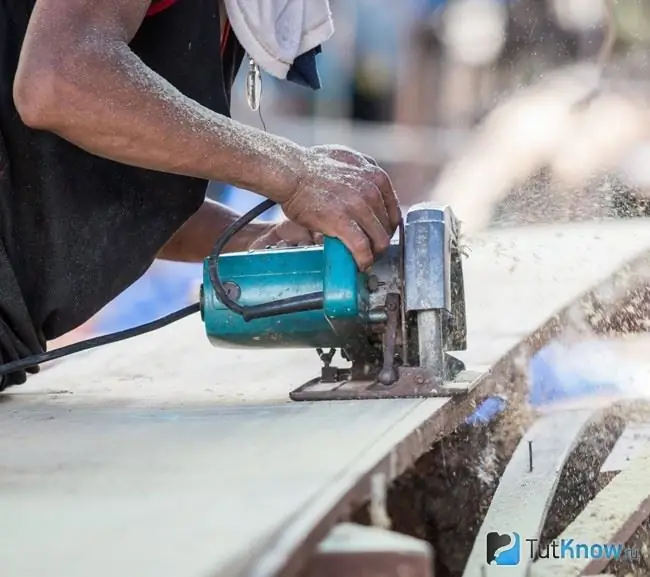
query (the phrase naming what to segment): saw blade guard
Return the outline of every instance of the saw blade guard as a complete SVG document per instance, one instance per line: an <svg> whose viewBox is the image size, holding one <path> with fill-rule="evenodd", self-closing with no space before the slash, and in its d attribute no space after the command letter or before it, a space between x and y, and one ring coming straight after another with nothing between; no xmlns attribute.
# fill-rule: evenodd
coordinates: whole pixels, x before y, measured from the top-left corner
<svg viewBox="0 0 650 577"><path fill-rule="evenodd" d="M437 206L431 203L422 203L413 207L407 215L404 254L404 296L407 321L411 327L412 349L417 350L418 358L409 359L415 365L438 371L445 366L445 352L450 351L461 351L467 348L466 312L461 255L459 243L459 224L450 208Z"/></svg>

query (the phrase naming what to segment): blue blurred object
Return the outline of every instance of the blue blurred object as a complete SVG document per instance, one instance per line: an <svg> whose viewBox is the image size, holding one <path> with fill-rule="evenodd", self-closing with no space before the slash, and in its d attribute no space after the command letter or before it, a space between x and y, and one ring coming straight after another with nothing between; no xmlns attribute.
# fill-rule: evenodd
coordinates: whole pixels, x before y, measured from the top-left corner
<svg viewBox="0 0 650 577"><path fill-rule="evenodd" d="M94 330L98 335L122 330L149 322L171 313L192 303L198 301L198 288L202 273L202 263L180 263L157 260L143 276L98 313Z"/></svg>
<svg viewBox="0 0 650 577"><path fill-rule="evenodd" d="M466 423L471 425L486 424L490 422L495 417L505 409L507 405L507 401L500 397L492 397L485 400L477 409L474 414L467 419Z"/></svg>
<svg viewBox="0 0 650 577"><path fill-rule="evenodd" d="M223 183L214 181L210 181L207 187L206 193L206 197L211 200L215 201L219 201L227 185Z"/></svg>
<svg viewBox="0 0 650 577"><path fill-rule="evenodd" d="M588 341L568 347L554 341L540 351L529 361L530 392L528 400L531 406L538 407L581 397L604 395L614 395L620 392L620 381L617 381L614 370L606 370L617 362L604 342ZM466 422L470 424L488 423L507 407L507 400L494 397L486 400Z"/></svg>
<svg viewBox="0 0 650 577"><path fill-rule="evenodd" d="M240 213L245 213L267 199L255 193L227 185L224 188L220 196L219 201ZM283 214L281 208L276 205L265 213L260 216L257 220L261 222L269 222L278 221L283 219Z"/></svg>
<svg viewBox="0 0 650 577"><path fill-rule="evenodd" d="M605 371L598 371L588 370L589 365L593 366L588 359L607 359L611 354L606 343L590 341L578 344L569 348L557 343L552 343L540 351L530 362L529 368L531 379L530 403L534 406L539 406L567 399L590 395L616 394L620 389L613 377L613 372L608 376ZM577 361L581 359L586 359L581 363Z"/></svg>

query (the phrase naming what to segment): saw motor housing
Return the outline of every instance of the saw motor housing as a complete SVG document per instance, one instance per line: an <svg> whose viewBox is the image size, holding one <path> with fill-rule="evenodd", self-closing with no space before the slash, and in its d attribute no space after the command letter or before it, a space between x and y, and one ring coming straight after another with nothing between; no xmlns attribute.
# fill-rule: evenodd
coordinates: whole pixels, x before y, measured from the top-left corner
<svg viewBox="0 0 650 577"><path fill-rule="evenodd" d="M257 348L315 348L324 364L320 376L294 391L291 396L295 400L339 399L374 397L415 397L448 395L467 391L468 387L461 375L464 365L448 352L465 350L467 334L463 280L458 224L450 208L422 202L409 210L397 238L367 272L360 272L350 252L338 239L326 237L322 246L276 247L219 256L217 263L219 277L228 297L245 308L311 293L322 293L322 308L247 320L218 299L210 273L211 257L205 260L203 284L201 288L201 313L209 340L214 346ZM331 365L336 349L351 366L341 369Z"/></svg>

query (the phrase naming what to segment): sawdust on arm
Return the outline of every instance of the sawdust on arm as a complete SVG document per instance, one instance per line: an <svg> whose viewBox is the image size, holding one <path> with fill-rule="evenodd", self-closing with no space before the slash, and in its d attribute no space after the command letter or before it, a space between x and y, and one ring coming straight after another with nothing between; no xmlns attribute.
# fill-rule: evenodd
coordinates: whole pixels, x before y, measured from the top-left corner
<svg viewBox="0 0 650 577"><path fill-rule="evenodd" d="M283 201L297 188L300 168L304 161L305 150L292 142L241 124L210 110L189 98L144 64L128 46L143 21L150 0L118 0L108 3L85 0L70 0L62 4L56 0L39 0L36 4L28 27L14 84L14 100L24 122L34 128L53 132L94 154L122 163L165 172L227 182L246 189L256 190L277 201Z"/></svg>
<svg viewBox="0 0 650 577"><path fill-rule="evenodd" d="M108 3L91 0L38 0L32 14L23 46L14 86L14 100L23 121L33 128L53 132L91 153L122 163L165 172L224 182L258 193L281 204L285 216L307 229L340 239L352 253L360 269L366 270L378 255L387 248L401 218L399 204L389 176L382 169L353 151L310 149L219 115L189 98L144 64L128 46L146 15L150 0L118 0Z"/></svg>

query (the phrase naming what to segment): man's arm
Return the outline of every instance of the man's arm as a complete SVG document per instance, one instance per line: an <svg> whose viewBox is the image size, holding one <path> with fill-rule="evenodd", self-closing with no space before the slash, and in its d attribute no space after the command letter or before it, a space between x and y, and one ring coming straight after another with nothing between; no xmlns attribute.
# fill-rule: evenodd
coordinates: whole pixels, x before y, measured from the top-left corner
<svg viewBox="0 0 650 577"><path fill-rule="evenodd" d="M385 172L354 151L318 151L307 149L289 141L243 125L210 110L187 97L142 62L128 46L144 19L150 0L36 0L22 48L13 90L16 107L24 122L33 128L53 132L89 152L124 164L227 183L256 192L281 204L287 217L311 230L339 238L350 249L361 269L369 268L376 256L387 248L401 218L401 214L393 186Z"/></svg>
<svg viewBox="0 0 650 577"><path fill-rule="evenodd" d="M241 216L222 204L206 199L201 207L177 232L162 249L158 257L165 260L184 262L200 262L211 253L214 245L227 226ZM278 223L251 223L235 235L224 248L224 253L245 251L254 248L259 248L284 242L291 244L312 244L321 240L320 235L310 233L307 229L289 221Z"/></svg>
<svg viewBox="0 0 650 577"><path fill-rule="evenodd" d="M143 63L127 46L140 27L151 0L116 0L109 2L90 0L37 0L28 28L14 85L14 100L23 121L31 127L56 133L89 152L123 163L161 171L227 182L245 189L259 190L276 201L285 201L297 187L297 176L304 149L288 141L243 125L207 109L184 95Z"/></svg>
<svg viewBox="0 0 650 577"><path fill-rule="evenodd" d="M167 260L187 262L200 262L210 254L216 241L226 227L235 221L240 215L222 204L207 199L198 211L182 226L163 248L158 257ZM224 252L235 252L247 250L254 240L266 232L273 225L251 223L236 235L226 246Z"/></svg>

